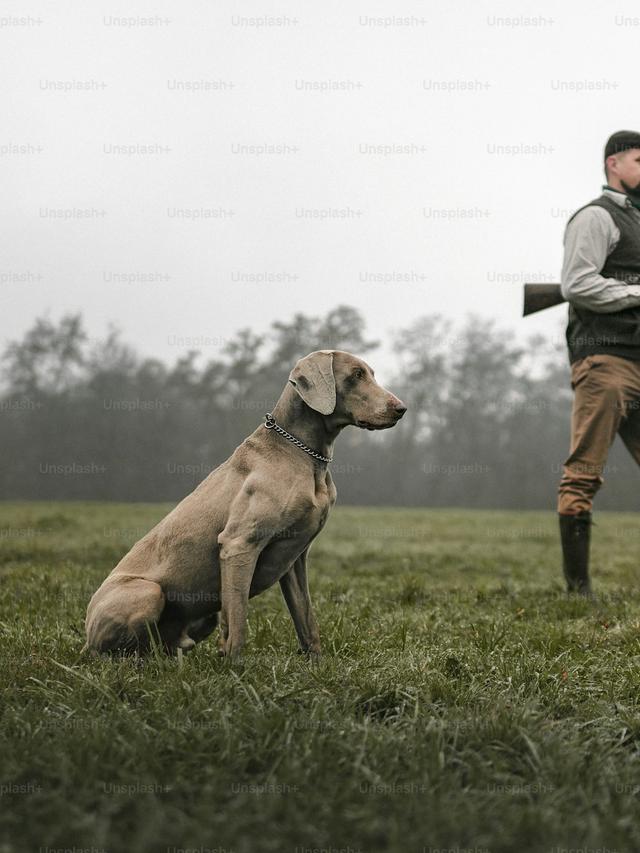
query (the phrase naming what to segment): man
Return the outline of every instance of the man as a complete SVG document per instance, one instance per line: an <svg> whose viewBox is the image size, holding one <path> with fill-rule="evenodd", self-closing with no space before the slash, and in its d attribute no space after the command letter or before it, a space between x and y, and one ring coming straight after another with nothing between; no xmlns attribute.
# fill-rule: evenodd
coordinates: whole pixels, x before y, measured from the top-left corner
<svg viewBox="0 0 640 853"><path fill-rule="evenodd" d="M574 400L572 413L570 454L564 465L558 495L558 506L565 578L569 591L590 595L589 559L592 500L603 482L602 476L609 448L618 432L636 462L640 465L640 132L620 131L611 136L605 145L604 164L607 182L601 196L580 209L569 219L565 234L565 251L561 283L563 296L570 302L567 335Z"/></svg>

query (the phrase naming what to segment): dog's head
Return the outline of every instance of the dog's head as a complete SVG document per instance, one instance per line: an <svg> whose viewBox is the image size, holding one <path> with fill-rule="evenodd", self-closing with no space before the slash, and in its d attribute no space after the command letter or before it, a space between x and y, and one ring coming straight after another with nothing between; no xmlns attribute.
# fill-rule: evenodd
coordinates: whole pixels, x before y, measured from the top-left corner
<svg viewBox="0 0 640 853"><path fill-rule="evenodd" d="M335 424L339 426L350 424L371 430L385 429L394 426L406 412L406 406L398 398L375 381L373 369L362 360L348 352L333 350L320 350L306 356L298 361L289 376L289 381L308 406L325 416L331 415Z"/></svg>

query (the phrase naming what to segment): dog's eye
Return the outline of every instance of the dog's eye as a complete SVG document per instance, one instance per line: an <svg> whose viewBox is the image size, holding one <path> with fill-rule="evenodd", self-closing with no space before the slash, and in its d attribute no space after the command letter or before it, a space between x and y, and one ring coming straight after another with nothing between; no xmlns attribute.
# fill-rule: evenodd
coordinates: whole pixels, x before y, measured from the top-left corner
<svg viewBox="0 0 640 853"><path fill-rule="evenodd" d="M358 369L354 372L353 376L357 379L362 379L364 375L364 371L362 369Z"/></svg>

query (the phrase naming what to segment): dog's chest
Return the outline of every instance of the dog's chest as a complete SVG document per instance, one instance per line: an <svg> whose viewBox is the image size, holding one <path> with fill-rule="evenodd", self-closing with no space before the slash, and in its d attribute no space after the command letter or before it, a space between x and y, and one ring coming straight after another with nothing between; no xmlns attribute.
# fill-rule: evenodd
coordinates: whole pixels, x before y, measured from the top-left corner
<svg viewBox="0 0 640 853"><path fill-rule="evenodd" d="M326 471L316 475L315 482L315 491L316 499L320 504L324 501L328 503L327 513L335 503L337 495L337 491L330 472L328 469Z"/></svg>
<svg viewBox="0 0 640 853"><path fill-rule="evenodd" d="M295 557L305 549L310 542L324 527L333 503L327 494L323 494L312 500L305 500L296 517L295 521L277 535L271 544L278 541L291 544L291 548L282 548L283 551L290 551Z"/></svg>
<svg viewBox="0 0 640 853"><path fill-rule="evenodd" d="M275 534L258 559L251 586L250 597L258 594L278 581L291 567L294 562L324 527L333 502L327 494L322 498L309 502L299 514L295 522Z"/></svg>

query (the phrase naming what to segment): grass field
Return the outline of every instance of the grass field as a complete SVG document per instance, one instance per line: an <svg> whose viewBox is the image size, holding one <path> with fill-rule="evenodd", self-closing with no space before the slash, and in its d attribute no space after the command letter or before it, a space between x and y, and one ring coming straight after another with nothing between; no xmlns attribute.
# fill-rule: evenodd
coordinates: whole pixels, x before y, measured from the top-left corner
<svg viewBox="0 0 640 853"><path fill-rule="evenodd" d="M248 649L243 663L233 667L217 657L211 639L181 661L153 656L141 666L131 659L85 661L81 656L84 611L90 595L117 560L168 508L160 505L0 503L0 631L1 637L0 852L89 848L95 851L291 851L474 851L628 851L640 849L639 795L640 791L640 597L637 593L640 520L633 514L600 514L594 533L594 579L599 601L569 600L562 592L554 514L337 508L310 553L311 586L325 651L317 666L296 655L293 628L277 587L251 602Z"/></svg>

